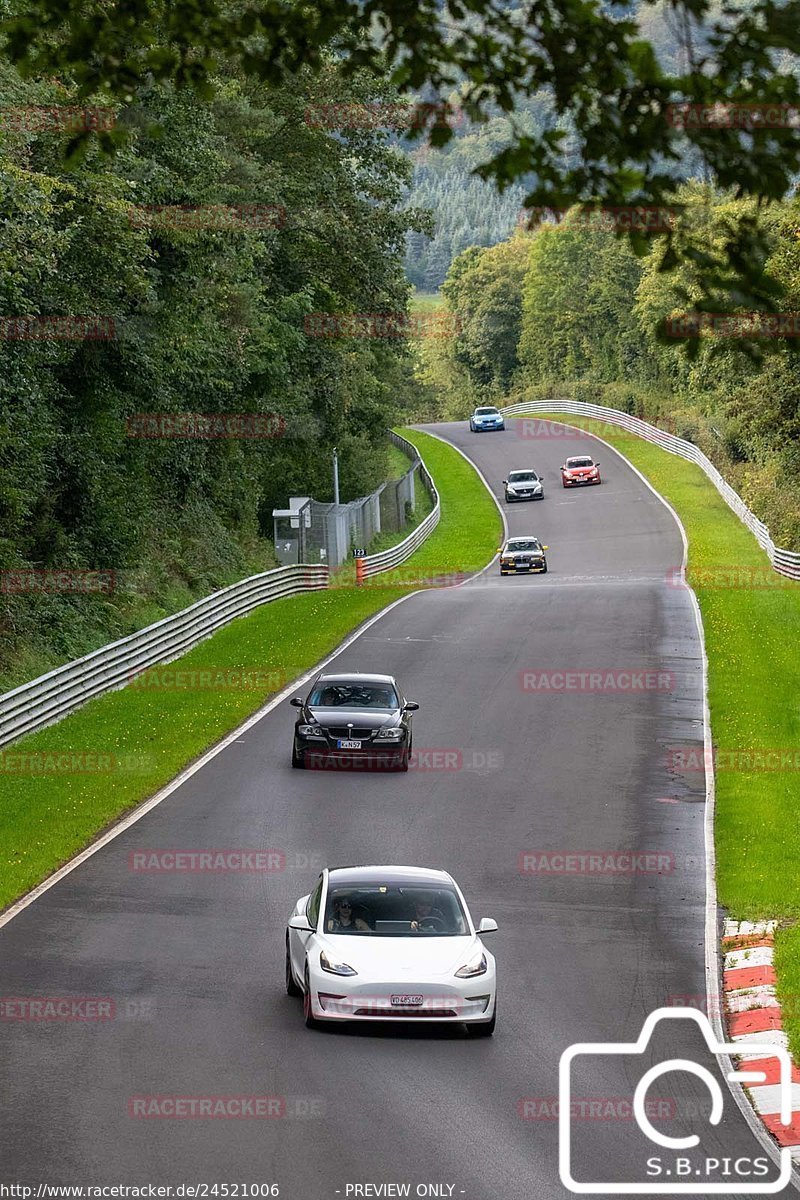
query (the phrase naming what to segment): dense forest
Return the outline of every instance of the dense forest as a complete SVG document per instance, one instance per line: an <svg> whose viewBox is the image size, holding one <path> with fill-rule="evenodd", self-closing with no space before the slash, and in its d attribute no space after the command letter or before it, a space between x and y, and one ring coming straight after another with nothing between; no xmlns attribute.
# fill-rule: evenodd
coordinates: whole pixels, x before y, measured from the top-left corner
<svg viewBox="0 0 800 1200"><path fill-rule="evenodd" d="M795 335L757 339L756 353L747 352L740 336L726 336L724 326L701 335L697 354L691 354L680 335L685 323L669 326L678 336L664 334L665 318L690 312L700 288L690 265L664 272L665 238L655 234L647 253L638 258L626 239L575 210L556 223L543 222L535 231L516 231L509 240L490 248L469 248L454 261L442 290L448 308L458 317L460 337L421 346L419 371L428 391L425 410L441 418L461 418L479 401L512 402L560 395L612 406L656 422L668 420L673 431L701 446L785 548L800 549L800 263L800 200L757 208L754 201L736 200L688 182L678 197L686 207L678 219L679 237L698 250L722 247L740 222L757 221L767 249L765 268L784 288L780 309L793 316Z"/></svg>
<svg viewBox="0 0 800 1200"><path fill-rule="evenodd" d="M457 117L453 122L453 139L442 148L404 143L414 166L408 201L410 206L430 209L433 214L433 231L409 233L405 265L409 280L423 292L436 291L441 287L453 258L471 246L491 246L506 239L520 220L522 205L530 180L511 185L502 193L473 173L492 155L511 143L513 126L529 134L551 129L557 124L550 95L545 91L521 101L511 118L499 113L483 124L471 123L459 108L458 90L449 95ZM634 1L630 7L664 71L679 73L686 69L686 54L680 25L673 9L663 0L653 4ZM700 162L687 145L678 161L668 167L678 177L689 177L700 172Z"/></svg>
<svg viewBox="0 0 800 1200"><path fill-rule="evenodd" d="M129 104L102 110L114 153L103 153L96 140L70 158L70 133L37 121L4 119L0 176L0 329L0 567L114 570L114 595L3 594L0 675L25 644L31 661L15 664L16 678L50 661L67 659L237 578L272 565L272 511L294 493L332 498L331 447L339 449L342 499L365 493L385 479L387 428L412 385L407 344L402 338L337 338L314 336L314 312L405 312L409 292L402 265L406 234L421 222L402 202L411 175L408 161L382 130L363 130L344 142L307 120L308 105L374 100L377 92L329 67L318 76L299 74L291 88L268 87L232 71L217 78L214 100L204 100L167 82L141 89ZM141 414L264 414L258 436L142 437ZM70 106L70 91L56 82L28 83L6 65L0 77L3 113L24 114L38 105ZM65 314L102 320L101 336L49 335L16 319Z"/></svg>

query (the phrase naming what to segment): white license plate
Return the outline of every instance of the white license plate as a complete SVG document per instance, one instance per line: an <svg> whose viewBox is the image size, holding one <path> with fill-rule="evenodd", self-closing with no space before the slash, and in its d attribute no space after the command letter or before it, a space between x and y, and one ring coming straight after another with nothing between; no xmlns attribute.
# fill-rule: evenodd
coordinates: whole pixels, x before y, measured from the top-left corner
<svg viewBox="0 0 800 1200"><path fill-rule="evenodd" d="M419 1006L423 1004L424 998L422 995L392 995L390 998L392 1006L405 1007Z"/></svg>
<svg viewBox="0 0 800 1200"><path fill-rule="evenodd" d="M343 750L357 750L362 748L362 740L344 739L346 740L340 739L337 742L337 748Z"/></svg>

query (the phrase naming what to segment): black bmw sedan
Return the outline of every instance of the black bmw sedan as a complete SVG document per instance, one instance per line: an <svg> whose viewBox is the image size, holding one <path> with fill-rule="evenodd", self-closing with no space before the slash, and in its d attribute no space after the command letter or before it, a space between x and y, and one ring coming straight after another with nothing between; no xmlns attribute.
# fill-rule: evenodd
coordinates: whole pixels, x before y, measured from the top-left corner
<svg viewBox="0 0 800 1200"><path fill-rule="evenodd" d="M292 759L292 767L344 767L407 770L412 746L412 713L418 709L418 704L403 697L393 677L388 675L349 673L345 674L322 674L314 682L306 699L295 697L289 702L299 710L295 726Z"/></svg>

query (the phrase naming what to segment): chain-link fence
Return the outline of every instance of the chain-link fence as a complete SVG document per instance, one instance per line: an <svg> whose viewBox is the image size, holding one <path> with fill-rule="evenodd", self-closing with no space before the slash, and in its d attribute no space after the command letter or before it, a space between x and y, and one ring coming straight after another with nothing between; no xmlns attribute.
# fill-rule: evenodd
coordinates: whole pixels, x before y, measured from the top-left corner
<svg viewBox="0 0 800 1200"><path fill-rule="evenodd" d="M297 563L323 563L332 568L339 566L350 557L353 549L366 549L377 534L386 531L396 532L404 529L415 506L415 477L420 467L419 455L412 457L407 443L400 447L410 456L412 465L400 479L389 481L369 495L344 504L322 503L308 497L293 497L287 510L273 510L274 532L276 556L281 565Z"/></svg>

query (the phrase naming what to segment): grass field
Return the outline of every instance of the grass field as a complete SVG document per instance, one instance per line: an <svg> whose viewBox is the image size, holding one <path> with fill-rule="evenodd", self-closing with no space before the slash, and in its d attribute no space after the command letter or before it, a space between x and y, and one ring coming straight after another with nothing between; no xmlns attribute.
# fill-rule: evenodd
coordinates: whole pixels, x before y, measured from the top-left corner
<svg viewBox="0 0 800 1200"><path fill-rule="evenodd" d="M417 292L412 295L410 303L410 312L415 313L432 312L444 307L444 299L440 292L433 293Z"/></svg>
<svg viewBox="0 0 800 1200"><path fill-rule="evenodd" d="M716 766L716 841L719 901L737 919L780 918L785 922L776 936L776 959L785 1023L796 1059L800 1062L800 925L794 924L800 912L800 822L797 817L800 793L800 584L776 575L759 546L699 468L623 431L613 432L607 424L570 415L537 413L536 418L564 421L598 433L636 465L679 514L689 540L688 580L697 595L702 614L709 665L709 697Z"/></svg>
<svg viewBox="0 0 800 1200"><path fill-rule="evenodd" d="M275 601L236 621L164 669L156 667L137 684L97 699L56 725L32 735L0 753L0 774L4 777L6 797L0 812L0 910L45 878L126 811L148 797L295 678L325 656L368 617L442 570L474 571L484 566L495 552L500 521L496 507L474 470L452 449L421 433L407 434L420 449L441 493L443 517L433 535L402 569L374 586L338 586L327 590Z"/></svg>

